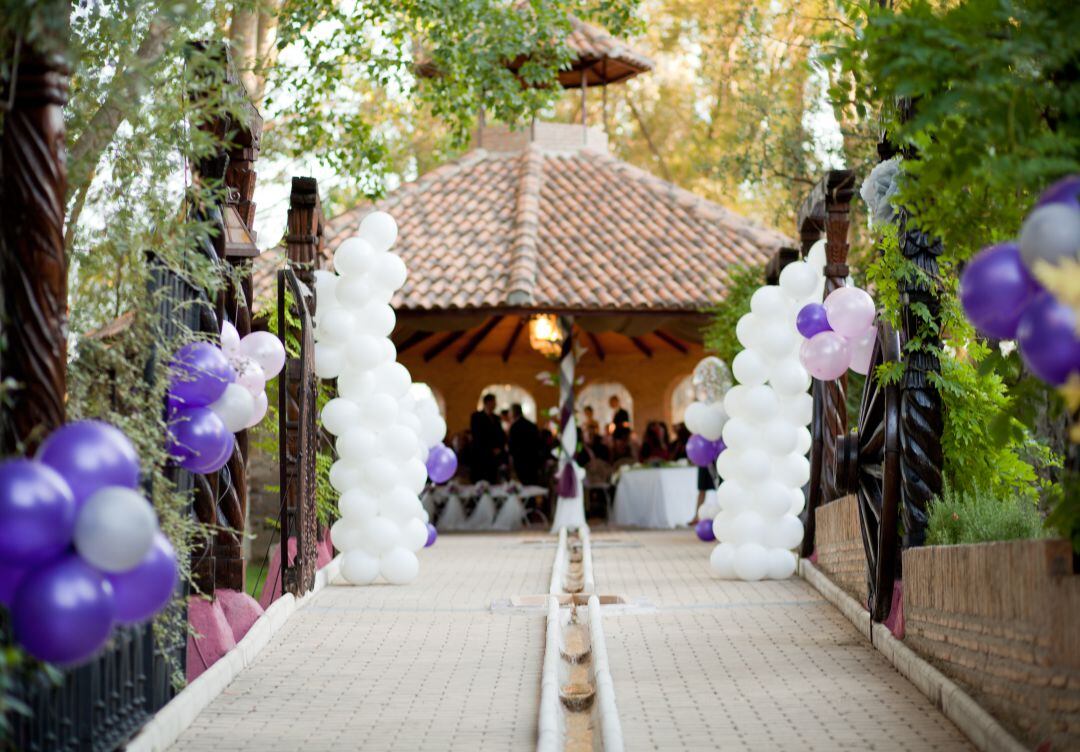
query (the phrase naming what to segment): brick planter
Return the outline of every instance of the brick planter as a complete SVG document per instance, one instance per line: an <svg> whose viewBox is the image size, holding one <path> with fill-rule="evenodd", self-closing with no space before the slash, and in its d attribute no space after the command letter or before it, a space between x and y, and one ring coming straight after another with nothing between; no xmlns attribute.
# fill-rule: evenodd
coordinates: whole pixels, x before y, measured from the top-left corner
<svg viewBox="0 0 1080 752"><path fill-rule="evenodd" d="M866 559L860 532L857 500L855 496L846 496L821 506L816 511L815 526L815 565L860 604L866 605L868 598Z"/></svg>
<svg viewBox="0 0 1080 752"><path fill-rule="evenodd" d="M973 696L990 712L1032 745L1048 741L1052 750L1080 749L1080 575L1073 572L1071 548L1065 541L1045 540L925 547L904 552L904 613L906 621L905 643L969 689Z"/></svg>

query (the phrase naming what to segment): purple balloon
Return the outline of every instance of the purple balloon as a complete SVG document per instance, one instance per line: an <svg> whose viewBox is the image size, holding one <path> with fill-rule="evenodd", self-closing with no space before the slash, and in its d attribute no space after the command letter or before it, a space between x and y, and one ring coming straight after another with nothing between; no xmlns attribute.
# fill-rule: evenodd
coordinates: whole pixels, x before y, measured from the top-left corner
<svg viewBox="0 0 1080 752"><path fill-rule="evenodd" d="M16 566L28 566L43 563L57 556L71 545L77 513L76 501L65 479L52 468L40 462L18 458L0 463L0 563Z"/></svg>
<svg viewBox="0 0 1080 752"><path fill-rule="evenodd" d="M715 540L715 535L713 529L713 521L709 519L701 519L696 525L695 531L698 537L701 541L708 542Z"/></svg>
<svg viewBox="0 0 1080 752"><path fill-rule="evenodd" d="M431 448L427 458L426 465L430 479L437 484L445 482L455 475L457 468L457 457L453 450L441 443Z"/></svg>
<svg viewBox="0 0 1080 752"><path fill-rule="evenodd" d="M809 303L798 312L796 322L797 329L804 338L808 339L821 332L832 330L828 322L826 309L822 303Z"/></svg>
<svg viewBox="0 0 1080 752"><path fill-rule="evenodd" d="M52 433L39 448L36 458L59 473L68 484L78 505L102 488L113 486L138 489L140 470L138 454L133 444L122 431L107 423L95 420L84 420L65 425Z"/></svg>
<svg viewBox="0 0 1080 752"><path fill-rule="evenodd" d="M1076 316L1071 307L1061 304L1047 291L1038 294L1025 310L1020 319L1017 334L1020 355L1027 366L1039 378L1052 385L1062 385L1072 371L1080 371L1080 342L1076 335Z"/></svg>
<svg viewBox="0 0 1080 752"><path fill-rule="evenodd" d="M1060 203L1068 205L1080 210L1080 175L1072 175L1059 180L1047 188L1041 195L1036 206L1041 206L1053 203Z"/></svg>
<svg viewBox="0 0 1080 752"><path fill-rule="evenodd" d="M428 536L424 547L429 547L433 545L436 541L437 537L437 531L436 526L429 522L427 523L428 531Z"/></svg>
<svg viewBox="0 0 1080 752"><path fill-rule="evenodd" d="M65 666L77 664L93 656L104 644L109 637L114 615L112 588L103 575L73 552L28 575L18 589L11 611L13 634L26 651L41 660Z"/></svg>
<svg viewBox="0 0 1080 752"><path fill-rule="evenodd" d="M715 450L715 457L714 459L719 457L722 452L726 450L727 447L722 438L713 442Z"/></svg>
<svg viewBox="0 0 1080 752"><path fill-rule="evenodd" d="M171 415L169 425L169 453L181 467L200 474L215 472L224 466L232 452L234 444L234 436L214 412L204 406L179 409Z"/></svg>
<svg viewBox="0 0 1080 752"><path fill-rule="evenodd" d="M172 399L189 407L198 407L210 405L221 396L228 384L236 380L236 374L221 349L207 342L192 342L182 347L176 354L170 366L173 375L170 383L169 394Z"/></svg>
<svg viewBox="0 0 1080 752"><path fill-rule="evenodd" d="M0 563L0 603L10 608L18 588L25 576L31 571L31 567L22 567L9 565Z"/></svg>
<svg viewBox="0 0 1080 752"><path fill-rule="evenodd" d="M707 466L716 460L718 455L716 442L711 441L698 434L693 434L688 441L686 447L686 453L688 458L694 464L700 467Z"/></svg>
<svg viewBox="0 0 1080 752"><path fill-rule="evenodd" d="M151 618L168 604L172 597L178 580L176 553L170 541L159 531L155 536L153 547L142 562L127 572L105 574L113 589L116 621L126 624L136 624Z"/></svg>
<svg viewBox="0 0 1080 752"><path fill-rule="evenodd" d="M983 335L999 339L1012 339L1016 337L1017 326L1025 309L1041 288L1022 262L1019 248L1016 243L1008 242L985 248L972 258L961 275L959 293L961 302L968 318Z"/></svg>

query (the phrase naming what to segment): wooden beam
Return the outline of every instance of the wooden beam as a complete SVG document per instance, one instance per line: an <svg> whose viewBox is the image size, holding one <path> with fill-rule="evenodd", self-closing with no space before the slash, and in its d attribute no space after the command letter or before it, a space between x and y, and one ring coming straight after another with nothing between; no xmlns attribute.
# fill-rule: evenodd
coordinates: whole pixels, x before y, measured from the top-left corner
<svg viewBox="0 0 1080 752"><path fill-rule="evenodd" d="M651 358L653 353L652 349L647 345L638 337L630 336L629 338L637 348L640 351L647 357Z"/></svg>
<svg viewBox="0 0 1080 752"><path fill-rule="evenodd" d="M588 330L586 333L596 353L601 361L605 361L605 352L596 334Z"/></svg>
<svg viewBox="0 0 1080 752"><path fill-rule="evenodd" d="M672 347L679 352L685 355L690 351L687 346L672 336L660 330L656 330L654 333L657 337Z"/></svg>
<svg viewBox="0 0 1080 752"><path fill-rule="evenodd" d="M468 341L457 354L456 359L461 364L500 322L504 318L501 314L489 319Z"/></svg>
<svg viewBox="0 0 1080 752"><path fill-rule="evenodd" d="M449 333L422 354L425 362L429 362L440 354L464 334L464 330L458 330Z"/></svg>
<svg viewBox="0 0 1080 752"><path fill-rule="evenodd" d="M402 353L414 346L424 341L432 336L432 332L422 331L416 331L408 337L396 348L398 354Z"/></svg>
<svg viewBox="0 0 1080 752"><path fill-rule="evenodd" d="M502 358L503 362L507 362L511 354L516 342L525 326L526 320L523 318L519 318L518 322L502 354Z"/></svg>

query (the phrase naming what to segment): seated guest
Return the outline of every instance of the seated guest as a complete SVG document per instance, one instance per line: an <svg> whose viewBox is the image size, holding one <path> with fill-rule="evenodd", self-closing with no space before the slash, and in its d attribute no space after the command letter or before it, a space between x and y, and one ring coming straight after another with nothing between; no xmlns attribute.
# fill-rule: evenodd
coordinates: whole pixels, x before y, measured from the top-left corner
<svg viewBox="0 0 1080 752"><path fill-rule="evenodd" d="M513 404L511 408L511 423L509 431L509 452L517 478L523 485L535 485L538 481L543 449L540 433L535 423L524 417L521 404Z"/></svg>
<svg viewBox="0 0 1080 752"><path fill-rule="evenodd" d="M594 415L594 411L591 405L586 405L583 409L583 418L581 422L581 426L587 436L590 432L596 434L600 434L600 426Z"/></svg>
<svg viewBox="0 0 1080 752"><path fill-rule="evenodd" d="M640 462L663 462L671 459L666 428L660 421L653 421L648 424L643 440L639 458Z"/></svg>
<svg viewBox="0 0 1080 752"><path fill-rule="evenodd" d="M676 434L675 439L671 446L671 458L674 460L687 459L686 447L691 435L690 431L686 427L684 423L679 423L676 427Z"/></svg>

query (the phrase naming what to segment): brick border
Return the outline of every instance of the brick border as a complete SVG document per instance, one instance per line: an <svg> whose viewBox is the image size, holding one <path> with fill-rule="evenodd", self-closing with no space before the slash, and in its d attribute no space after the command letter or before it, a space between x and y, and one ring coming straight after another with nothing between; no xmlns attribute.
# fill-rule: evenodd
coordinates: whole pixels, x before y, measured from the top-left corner
<svg viewBox="0 0 1080 752"><path fill-rule="evenodd" d="M309 604L340 572L341 554L328 564L317 572L314 588L298 600L289 592L276 599L257 620L236 646L189 684L156 714L124 748L129 752L160 752L169 748L194 721L198 715L212 703L242 671L253 663L262 650L295 612Z"/></svg>
<svg viewBox="0 0 1080 752"><path fill-rule="evenodd" d="M868 612L808 560L800 558L799 575L843 614L899 672L913 684L950 720L965 734L975 747L983 752L1023 752L1028 749L1018 741L995 719L959 686L915 653L900 640L896 639L885 625L872 623Z"/></svg>

